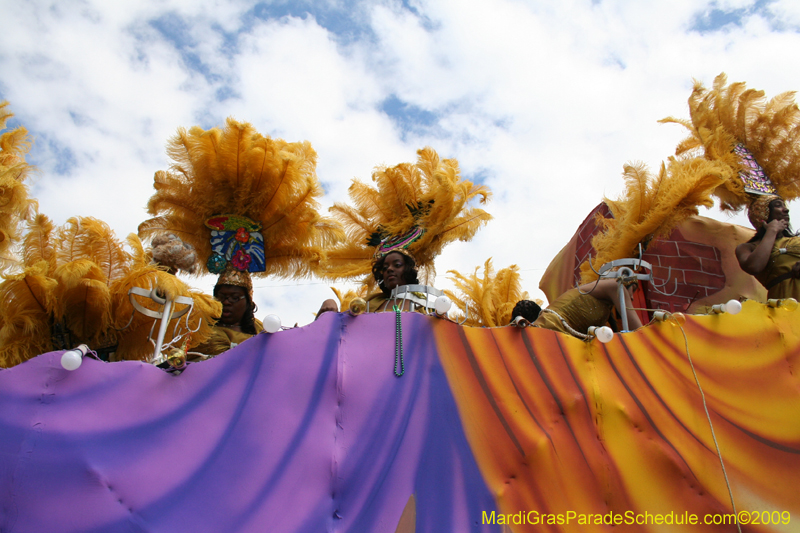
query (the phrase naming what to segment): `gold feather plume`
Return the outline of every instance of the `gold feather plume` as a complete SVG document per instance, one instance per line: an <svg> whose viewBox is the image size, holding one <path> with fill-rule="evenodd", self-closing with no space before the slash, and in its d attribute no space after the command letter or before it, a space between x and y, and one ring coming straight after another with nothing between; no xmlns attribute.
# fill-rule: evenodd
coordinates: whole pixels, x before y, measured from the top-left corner
<svg viewBox="0 0 800 533"><path fill-rule="evenodd" d="M347 311L352 301L357 298L367 299L369 295L368 287L362 284L356 289L349 289L345 292L335 287L330 287L339 302L339 307L340 311Z"/></svg>
<svg viewBox="0 0 800 533"><path fill-rule="evenodd" d="M215 215L232 214L246 217L261 224L266 256L266 272L252 274L265 276L300 277L308 275L319 262L324 248L341 239L344 235L334 223L319 216L317 199L323 194L316 175L316 153L308 142L291 143L261 135L249 123L241 123L229 118L224 129L215 128L206 131L198 127L178 130L178 134L169 141L167 151L173 161L170 171L158 171L155 176L155 192L148 204L148 212L155 216L139 225L139 236L146 238L162 233L172 233L193 246L204 263L211 254L210 231L204 222Z"/></svg>
<svg viewBox="0 0 800 533"><path fill-rule="evenodd" d="M58 283L56 290L57 303L54 316L57 321L62 321L72 334L73 342L96 346L110 325L110 313L111 295L102 270L97 264L88 259L78 259L57 267L53 274Z"/></svg>
<svg viewBox="0 0 800 533"><path fill-rule="evenodd" d="M24 265L31 266L41 261L46 263L48 273L55 270L56 260L55 249L51 237L54 231L54 225L46 215L37 213L28 224L23 243L22 258Z"/></svg>
<svg viewBox="0 0 800 533"><path fill-rule="evenodd" d="M58 302L54 314L55 321L64 323L71 333L73 342L87 344L91 346L115 342L115 333L111 329L111 286L129 270L132 258L105 222L91 217L73 217L57 230L54 248L55 267L51 273L58 283L56 294Z"/></svg>
<svg viewBox="0 0 800 533"><path fill-rule="evenodd" d="M12 249L19 239L20 235L19 225L22 221L30 216L35 205L35 200L29 199L27 186L24 182L34 168L25 162L25 156L30 148L31 142L26 129L22 125L11 130L3 132L0 136L0 274L19 263L12 253ZM8 120L14 115L7 110L8 102L4 101L0 103L0 130L4 130Z"/></svg>
<svg viewBox="0 0 800 533"><path fill-rule="evenodd" d="M22 264L27 268L20 276L14 277L16 281L28 280L30 276L45 276L50 282L39 286L49 286L51 291L46 300L53 303L47 306L47 323L63 321L70 331L74 342L92 344L97 343L108 327L110 319L110 284L126 270L130 257L115 238L111 229L103 222L87 217L70 218L64 226L56 229L46 215L37 213L27 225L22 248Z"/></svg>
<svg viewBox="0 0 800 533"><path fill-rule="evenodd" d="M518 265L512 265L495 273L492 264L490 257L485 263L482 277L478 275L479 266L471 275L466 276L454 270L447 271L452 275L448 278L453 282L460 295L448 290L444 291L459 309L462 317L466 315L465 325L476 327L497 327L507 325L511 319L512 310L518 301L529 299L528 293L522 291Z"/></svg>
<svg viewBox="0 0 800 533"><path fill-rule="evenodd" d="M40 261L30 266L26 267L22 273L5 277L4 281L0 284L0 299L3 303L0 307L0 367L11 367L35 356L53 350L50 329L51 316L56 304L55 291L57 282L48 275L49 267L46 261Z"/></svg>
<svg viewBox="0 0 800 533"><path fill-rule="evenodd" d="M709 90L696 80L689 102L691 121L669 117L660 122L681 124L691 131L689 137L679 144L676 150L678 156L701 148L707 159L725 164L732 170L733 178L726 181L713 192L720 200L722 210L739 210L748 204L749 200L742 181L735 175L744 168L739 158L733 151L735 145L741 143L755 158L772 182L780 196L787 200L796 199L800 194L800 111L794 101L794 92L785 92L767 101L764 92L746 88L743 82L726 85L727 79L723 72L714 81L713 88Z"/></svg>
<svg viewBox="0 0 800 533"><path fill-rule="evenodd" d="M390 168L379 167L372 173L373 187L355 179L349 190L352 205L337 203L330 209L347 234L347 241L328 252L323 275L334 280L360 277L372 289L375 285L371 275L371 266L374 260L375 244L368 243L377 236L388 237L404 235L416 227L424 229L424 234L408 248L419 268L421 282L430 284L435 276L434 261L446 245L456 240L469 241L483 224L492 218L482 209L468 206L469 202L477 197L484 204L490 197L489 189L461 179L458 163L455 159L441 159L432 148L419 149L417 164L403 163Z"/></svg>
<svg viewBox="0 0 800 533"><path fill-rule="evenodd" d="M51 328L56 307L58 282L52 275L55 268L55 255L51 244L52 222L44 215L38 214L28 222L22 245L22 271L16 275L5 276L0 286L0 299L3 303L0 307L0 366L12 366L53 349L51 337Z"/></svg>
<svg viewBox="0 0 800 533"><path fill-rule="evenodd" d="M643 164L625 165L623 175L627 186L622 197L616 201L605 199L614 218L597 217L596 221L602 229L592 239L595 255L591 263L596 270L609 261L635 256L638 243L647 245L650 241L668 236L674 228L689 217L698 213L697 207L701 205L708 207L713 205L711 193L731 177L733 171L729 167L721 163L700 158L683 159L669 158L667 166L662 163L658 176L651 175ZM582 282L586 283L597 278L587 259L582 266Z"/></svg>

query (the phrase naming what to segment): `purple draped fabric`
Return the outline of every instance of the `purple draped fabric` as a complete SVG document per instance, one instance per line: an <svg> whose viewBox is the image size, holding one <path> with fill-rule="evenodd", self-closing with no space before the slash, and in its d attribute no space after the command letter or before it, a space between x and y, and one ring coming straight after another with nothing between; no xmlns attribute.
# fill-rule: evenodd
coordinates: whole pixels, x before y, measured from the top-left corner
<svg viewBox="0 0 800 533"><path fill-rule="evenodd" d="M178 377L141 362L103 363L89 358L73 373L60 367L60 352L45 354L12 369L0 371L0 532L267 532L394 532L409 496L416 495L416 532L499 531L497 526L481 526L481 514L497 508L479 472L464 435L456 406L438 357L431 326L434 319L410 313L402 315L406 374L399 378L393 375L395 352L395 315L390 313L358 316L327 313L311 326L257 336L217 358L190 366Z"/></svg>

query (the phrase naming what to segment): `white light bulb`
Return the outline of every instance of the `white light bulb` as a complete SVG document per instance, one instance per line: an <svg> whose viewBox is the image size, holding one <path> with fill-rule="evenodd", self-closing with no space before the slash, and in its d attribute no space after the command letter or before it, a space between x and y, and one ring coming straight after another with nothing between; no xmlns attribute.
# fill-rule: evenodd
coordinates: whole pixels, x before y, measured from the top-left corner
<svg viewBox="0 0 800 533"><path fill-rule="evenodd" d="M602 327L598 328L594 332L596 337L599 341L603 343L607 343L613 339L614 333L612 329L606 325Z"/></svg>
<svg viewBox="0 0 800 533"><path fill-rule="evenodd" d="M451 307L452 303L450 299L446 296L442 295L442 296L437 297L434 303L434 307L437 314L442 315L447 313Z"/></svg>
<svg viewBox="0 0 800 533"><path fill-rule="evenodd" d="M62 355L61 360L61 364L64 369L71 371L75 370L81 366L82 362L82 353L78 350L74 350L65 351Z"/></svg>
<svg viewBox="0 0 800 533"><path fill-rule="evenodd" d="M729 314L734 315L739 313L742 309L742 303L737 300L731 298L724 306L724 310Z"/></svg>
<svg viewBox="0 0 800 533"><path fill-rule="evenodd" d="M275 333L281 329L281 320L278 316L273 314L268 314L263 320L264 330L270 333Z"/></svg>

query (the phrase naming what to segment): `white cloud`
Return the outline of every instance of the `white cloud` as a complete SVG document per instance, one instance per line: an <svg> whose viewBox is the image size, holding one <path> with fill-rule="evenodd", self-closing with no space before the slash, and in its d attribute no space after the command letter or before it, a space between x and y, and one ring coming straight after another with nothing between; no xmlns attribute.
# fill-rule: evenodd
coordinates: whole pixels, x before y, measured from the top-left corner
<svg viewBox="0 0 800 533"><path fill-rule="evenodd" d="M787 25L796 27L800 26L800 6L798 3L791 0L777 0L769 4L769 8L770 12L774 13L777 19Z"/></svg>

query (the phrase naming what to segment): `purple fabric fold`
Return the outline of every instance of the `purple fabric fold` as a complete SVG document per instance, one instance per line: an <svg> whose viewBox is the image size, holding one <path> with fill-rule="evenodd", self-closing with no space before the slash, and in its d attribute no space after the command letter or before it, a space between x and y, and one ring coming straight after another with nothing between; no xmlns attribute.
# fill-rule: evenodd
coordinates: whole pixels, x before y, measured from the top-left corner
<svg viewBox="0 0 800 533"><path fill-rule="evenodd" d="M359 315L328 313L310 326L257 336L213 360L191 365L177 377L146 364L137 362L103 363L86 357L81 367L71 373L60 366L60 352L48 353L0 374L0 530L11 532L170 532L181 531L394 532L409 496L416 495L416 532L500 530L480 523L481 512L497 510L466 441L457 410L439 359L429 316L402 314L406 374L398 379L393 373L395 354L395 314Z"/></svg>

